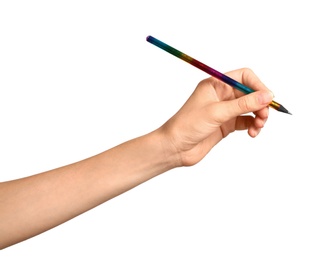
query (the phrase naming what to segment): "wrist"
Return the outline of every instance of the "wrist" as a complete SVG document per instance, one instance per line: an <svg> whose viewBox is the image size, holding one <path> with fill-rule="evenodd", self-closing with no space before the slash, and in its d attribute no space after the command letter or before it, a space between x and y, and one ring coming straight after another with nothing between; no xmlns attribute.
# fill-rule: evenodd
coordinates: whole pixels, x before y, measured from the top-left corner
<svg viewBox="0 0 332 260"><path fill-rule="evenodd" d="M182 166L181 160L181 156L180 154L174 145L171 139L163 128L164 127L161 127L151 133L150 134L154 137L152 137L155 141L155 142L160 148L161 157L162 157L168 170Z"/></svg>

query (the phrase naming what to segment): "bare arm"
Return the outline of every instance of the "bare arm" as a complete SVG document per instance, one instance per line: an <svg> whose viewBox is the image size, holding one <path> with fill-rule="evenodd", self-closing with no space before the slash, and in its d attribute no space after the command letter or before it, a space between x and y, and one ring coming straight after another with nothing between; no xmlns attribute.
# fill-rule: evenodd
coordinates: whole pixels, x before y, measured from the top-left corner
<svg viewBox="0 0 332 260"><path fill-rule="evenodd" d="M129 141L95 156L73 164L29 177L0 184L0 247L3 248L43 232L68 220L106 201L175 166L173 161L172 154L168 154L161 143L161 138L157 131Z"/></svg>
<svg viewBox="0 0 332 260"><path fill-rule="evenodd" d="M148 134L129 141L87 159L59 168L17 180L0 183L0 248L4 248L39 234L83 213L108 200L164 172L176 167L194 165L199 161L221 140L233 131L247 129L250 136L255 137L264 125L268 117L268 110L267 105L272 101L272 95L250 70L238 70L230 73L232 77L257 90L261 90L245 96L217 80L210 78L202 81L182 108L160 128ZM254 111L254 116L242 116L242 114Z"/></svg>

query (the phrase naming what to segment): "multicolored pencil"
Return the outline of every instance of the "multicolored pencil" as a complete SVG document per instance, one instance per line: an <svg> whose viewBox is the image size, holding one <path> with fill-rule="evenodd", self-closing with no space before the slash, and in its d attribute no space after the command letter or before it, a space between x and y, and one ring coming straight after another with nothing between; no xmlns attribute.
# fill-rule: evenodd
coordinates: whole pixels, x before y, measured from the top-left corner
<svg viewBox="0 0 332 260"><path fill-rule="evenodd" d="M177 57L200 69L205 72L229 85L246 94L256 91L252 89L231 78L224 74L208 66L197 60L178 50L153 37L149 36L145 39L152 44ZM273 101L268 105L278 111L285 113L291 114L287 109L280 104L275 101Z"/></svg>

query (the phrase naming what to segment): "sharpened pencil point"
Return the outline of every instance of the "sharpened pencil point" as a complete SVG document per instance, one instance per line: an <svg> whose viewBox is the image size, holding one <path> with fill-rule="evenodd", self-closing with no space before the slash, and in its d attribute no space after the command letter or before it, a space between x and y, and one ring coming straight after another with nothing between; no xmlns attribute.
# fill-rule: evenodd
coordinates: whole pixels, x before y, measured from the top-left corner
<svg viewBox="0 0 332 260"><path fill-rule="evenodd" d="M278 109L278 111L292 115L286 108L281 105L280 106Z"/></svg>

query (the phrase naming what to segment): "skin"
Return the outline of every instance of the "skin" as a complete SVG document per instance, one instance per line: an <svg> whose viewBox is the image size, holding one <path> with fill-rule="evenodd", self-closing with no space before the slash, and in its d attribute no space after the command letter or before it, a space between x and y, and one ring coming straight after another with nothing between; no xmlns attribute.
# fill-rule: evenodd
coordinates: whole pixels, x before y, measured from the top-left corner
<svg viewBox="0 0 332 260"><path fill-rule="evenodd" d="M237 130L247 130L250 137L256 137L264 126L268 116L268 104L272 101L273 95L250 69L240 69L227 73L227 75L257 91L248 95L244 95L240 92L214 78L209 78L201 81L187 101L174 116L157 129L147 134L128 141L96 155L78 162L45 172L19 179L0 183L0 249L5 248L44 232L73 218L127 191L148 180L172 169L178 167L195 165L218 143L229 134Z"/></svg>

